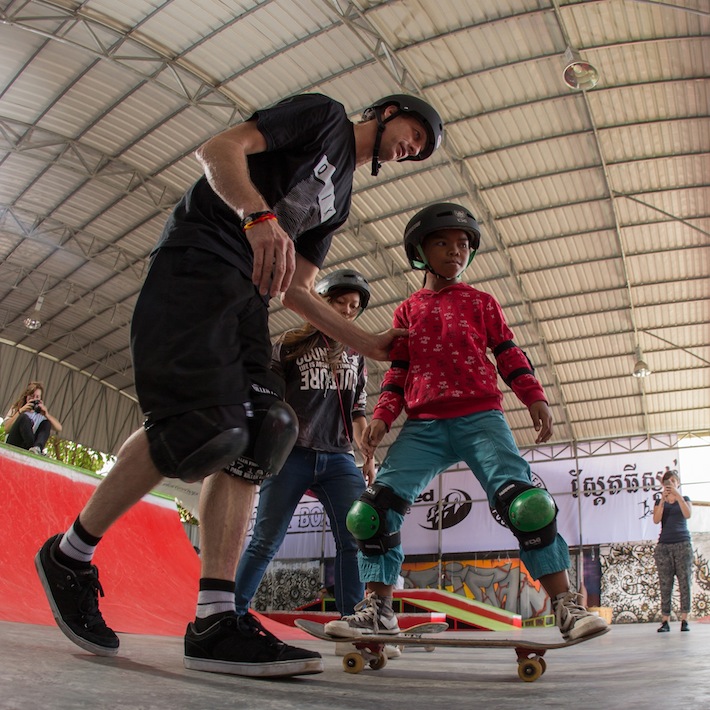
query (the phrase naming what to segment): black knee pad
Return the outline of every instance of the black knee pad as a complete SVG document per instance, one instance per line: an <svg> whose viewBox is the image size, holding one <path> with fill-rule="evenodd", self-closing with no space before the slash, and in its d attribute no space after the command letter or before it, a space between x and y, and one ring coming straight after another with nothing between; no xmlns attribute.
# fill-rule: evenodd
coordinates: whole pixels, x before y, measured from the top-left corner
<svg viewBox="0 0 710 710"><path fill-rule="evenodd" d="M293 409L281 399L283 384L274 374L274 379L262 384L253 381L251 388L251 415L248 419L249 443L243 454L224 469L228 474L258 483L279 473L298 438L298 419Z"/></svg>
<svg viewBox="0 0 710 710"><path fill-rule="evenodd" d="M160 473L167 477L178 478L190 484L222 469L242 454L248 444L247 418L244 405L221 406L189 412L153 422L149 420L145 422L144 427L148 437L151 456Z"/></svg>

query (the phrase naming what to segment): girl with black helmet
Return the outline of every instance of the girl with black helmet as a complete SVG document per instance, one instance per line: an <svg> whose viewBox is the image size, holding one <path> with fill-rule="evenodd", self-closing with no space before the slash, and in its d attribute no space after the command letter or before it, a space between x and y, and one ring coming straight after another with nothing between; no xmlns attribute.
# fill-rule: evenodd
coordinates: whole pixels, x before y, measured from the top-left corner
<svg viewBox="0 0 710 710"><path fill-rule="evenodd" d="M310 490L323 505L330 521L336 548L334 581L336 605L341 614L350 614L363 595L364 587L358 576L356 543L346 526L347 511L375 477L373 458L366 459L362 472L357 468L353 454L353 442L360 447L362 433L365 429L366 383L367 375L363 356L326 336L307 322L301 327L284 334L274 347L272 367L284 377L286 388L285 399L296 412L299 422L299 433L296 444L279 474L264 481L261 486L256 520L251 541L241 558L236 577L236 606L238 614L245 614L269 563L283 542L293 513L303 495ZM345 320L354 321L367 306L370 299L370 286L362 274L351 269L342 269L329 274L316 284L316 290Z"/></svg>
<svg viewBox="0 0 710 710"><path fill-rule="evenodd" d="M570 564L568 546L556 529L557 505L546 490L533 486L529 465L520 455L502 411L503 396L498 386L496 369L486 355L489 348L495 355L498 373L529 410L539 444L552 436L552 417L544 392L525 353L515 344L497 300L460 280L479 247L480 229L470 210L453 203L437 203L422 210L407 224L403 244L412 267L426 271L424 286L395 309L394 325L408 330L410 336L396 341L391 352L392 366L386 374L371 423L363 434L364 453L371 455L403 408L409 417L379 470L377 482L354 504L348 516L348 526L358 541L360 578L367 583L368 594L353 615L326 624L325 631L344 638L367 633L396 633L400 630L392 606L392 591L404 558L399 533L407 508L436 476L460 461L465 461L485 490L490 504L519 540L521 558L534 578L539 579L550 596L563 637L571 640L606 630L606 622L579 605L566 574Z"/></svg>

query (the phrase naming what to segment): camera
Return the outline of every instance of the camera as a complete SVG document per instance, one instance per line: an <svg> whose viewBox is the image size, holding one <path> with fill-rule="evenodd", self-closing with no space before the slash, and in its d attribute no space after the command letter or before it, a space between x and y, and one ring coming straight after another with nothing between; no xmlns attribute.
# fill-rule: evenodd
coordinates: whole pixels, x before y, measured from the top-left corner
<svg viewBox="0 0 710 710"><path fill-rule="evenodd" d="M41 400L36 399L34 400L30 400L29 402L32 406L33 410L36 414L41 412L41 408L40 404Z"/></svg>

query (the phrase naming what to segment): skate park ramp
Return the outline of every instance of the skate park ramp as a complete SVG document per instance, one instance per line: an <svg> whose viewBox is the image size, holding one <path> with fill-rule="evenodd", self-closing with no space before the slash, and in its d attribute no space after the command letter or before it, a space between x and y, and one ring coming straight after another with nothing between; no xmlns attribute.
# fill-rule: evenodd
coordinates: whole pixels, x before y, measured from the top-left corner
<svg viewBox="0 0 710 710"><path fill-rule="evenodd" d="M120 633L183 637L187 621L194 618L199 576L199 558L183 529L173 500L152 494L147 496L122 517L106 535L97 549L95 561L100 571L100 581L106 594L100 601L101 610L109 626ZM101 479L84 471L5 445L0 445L0 487L4 508L0 521L0 567L4 571L0 580L0 621L55 626L54 621L34 566L35 554L47 538L68 528ZM285 640L306 638L305 632L260 617L266 628Z"/></svg>
<svg viewBox="0 0 710 710"><path fill-rule="evenodd" d="M405 610L413 611L420 610L444 613L451 630L462 630L468 628L496 631L503 631L522 627L522 617L489 604L482 603L448 591L432 589L407 589L394 591L394 598L401 600Z"/></svg>

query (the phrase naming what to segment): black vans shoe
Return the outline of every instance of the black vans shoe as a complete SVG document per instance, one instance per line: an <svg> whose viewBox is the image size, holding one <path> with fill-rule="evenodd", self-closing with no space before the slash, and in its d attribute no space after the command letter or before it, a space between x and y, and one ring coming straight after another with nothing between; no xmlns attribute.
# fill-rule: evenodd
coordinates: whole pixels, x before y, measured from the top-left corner
<svg viewBox="0 0 710 710"><path fill-rule="evenodd" d="M94 565L84 569L72 569L61 564L56 558L56 550L63 535L59 534L46 541L35 557L35 565L56 622L61 630L69 639L82 648L95 654L105 656L113 656L117 654L119 646L119 640L115 633L105 623L98 606L98 597L104 594L98 578L98 570Z"/></svg>
<svg viewBox="0 0 710 710"><path fill-rule="evenodd" d="M185 636L185 648L184 665L186 669L255 677L272 677L315 674L325 670L320 654L285 644L264 628L252 614L238 616L234 614L227 614L218 619L213 625L200 633L194 623L188 624Z"/></svg>

